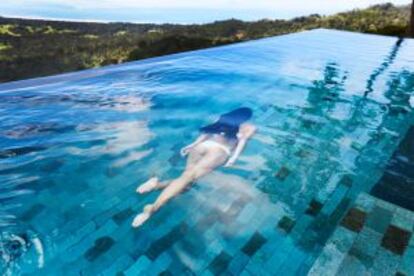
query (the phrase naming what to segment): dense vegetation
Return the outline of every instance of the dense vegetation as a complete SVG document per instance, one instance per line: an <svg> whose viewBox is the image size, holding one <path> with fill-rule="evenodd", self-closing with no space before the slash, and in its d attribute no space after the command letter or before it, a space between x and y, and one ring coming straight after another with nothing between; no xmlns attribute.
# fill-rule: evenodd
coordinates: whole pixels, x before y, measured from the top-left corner
<svg viewBox="0 0 414 276"><path fill-rule="evenodd" d="M390 4L372 6L367 9L350 11L330 16L322 16L317 14L288 20L264 20L253 22L246 22L232 19L203 25L145 24L113 23L84 23L53 21L14 19L0 17L0 82L36 77L95 67L178 52L203 48L246 40L272 36L316 28L329 28L379 34L400 36L406 34L410 15L410 6L397 7Z"/></svg>

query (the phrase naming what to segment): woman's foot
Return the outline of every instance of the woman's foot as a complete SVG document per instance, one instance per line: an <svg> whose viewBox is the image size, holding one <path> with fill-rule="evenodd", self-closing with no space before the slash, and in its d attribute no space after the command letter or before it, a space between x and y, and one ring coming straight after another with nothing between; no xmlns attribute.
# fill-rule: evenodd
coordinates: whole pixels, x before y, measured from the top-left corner
<svg viewBox="0 0 414 276"><path fill-rule="evenodd" d="M136 228L140 226L146 222L154 211L154 205L152 204L148 204L143 208L143 212L137 215L134 219L132 223L132 226Z"/></svg>
<svg viewBox="0 0 414 276"><path fill-rule="evenodd" d="M146 182L140 185L136 190L136 192L142 194L150 192L155 189L159 183L159 181L157 177L152 177Z"/></svg>
<svg viewBox="0 0 414 276"><path fill-rule="evenodd" d="M137 228L141 226L143 224L149 219L150 215L150 213L144 212L142 213L137 215L134 219L132 223L132 227Z"/></svg>

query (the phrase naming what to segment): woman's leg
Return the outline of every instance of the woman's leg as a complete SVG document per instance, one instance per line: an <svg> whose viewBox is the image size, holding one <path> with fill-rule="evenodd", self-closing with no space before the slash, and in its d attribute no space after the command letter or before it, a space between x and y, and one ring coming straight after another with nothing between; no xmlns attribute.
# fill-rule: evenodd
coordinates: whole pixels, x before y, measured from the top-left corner
<svg viewBox="0 0 414 276"><path fill-rule="evenodd" d="M169 181L165 181L161 182L159 181L158 177L153 177L151 178L139 186L138 187L136 190L136 192L142 194L150 192L154 190L162 189L169 185Z"/></svg>
<svg viewBox="0 0 414 276"><path fill-rule="evenodd" d="M133 224L134 227L137 227L144 223L151 215L164 205L172 198L178 195L184 190L193 182L203 176L207 174L216 168L224 164L227 158L227 155L221 149L213 148L207 150L207 151L201 160L200 160L190 168L185 170L181 176L171 182L162 192L153 204L148 205L144 207L144 212L135 217Z"/></svg>
<svg viewBox="0 0 414 276"><path fill-rule="evenodd" d="M164 189L165 188L169 185L171 181L162 181L161 183L157 177L153 177L148 180L139 186L136 190L136 192L142 194L150 192L156 190ZM186 171L191 170L197 162L201 160L206 151L202 146L197 146L189 152L188 159L187 157Z"/></svg>
<svg viewBox="0 0 414 276"><path fill-rule="evenodd" d="M203 157L207 154L208 150L209 149L205 148L202 144L196 146L191 150L190 151L188 155L185 171L191 170L199 161L203 159Z"/></svg>
<svg viewBox="0 0 414 276"><path fill-rule="evenodd" d="M157 199L152 206L153 211L156 211L170 199L174 197L184 190L186 187L194 181L207 174L216 168L222 165L226 161L227 155L220 149L213 148L208 150L208 151L200 161L195 164L192 168L185 171L183 173L180 177L170 182L170 183L163 191Z"/></svg>

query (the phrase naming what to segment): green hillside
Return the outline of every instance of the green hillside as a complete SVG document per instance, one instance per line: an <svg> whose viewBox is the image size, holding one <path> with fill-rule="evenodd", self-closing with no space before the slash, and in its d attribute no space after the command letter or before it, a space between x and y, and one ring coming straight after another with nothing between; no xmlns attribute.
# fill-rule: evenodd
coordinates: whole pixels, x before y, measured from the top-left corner
<svg viewBox="0 0 414 276"><path fill-rule="evenodd" d="M95 67L178 52L215 46L224 44L318 28L327 28L399 36L404 35L408 25L410 13L410 5L398 7L389 4L371 6L367 9L350 11L330 16L313 15L287 20L263 20L255 22L247 22L236 20L230 20L201 25L147 24L103 23L84 23L36 20L13 19L0 17L0 82L10 81L49 75Z"/></svg>

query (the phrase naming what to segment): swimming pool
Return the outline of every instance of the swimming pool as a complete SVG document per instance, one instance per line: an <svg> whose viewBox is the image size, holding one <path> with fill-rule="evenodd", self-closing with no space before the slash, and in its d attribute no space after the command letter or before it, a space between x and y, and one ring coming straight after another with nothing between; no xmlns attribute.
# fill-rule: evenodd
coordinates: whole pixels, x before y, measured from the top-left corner
<svg viewBox="0 0 414 276"><path fill-rule="evenodd" d="M191 52L59 76L0 85L0 131L1 265L4 274L75 275L297 275L345 274L350 271L375 275L414 274L414 239L412 235L414 215L396 202L389 203L369 194L383 175L388 163L413 124L414 62L414 41L321 29L204 50ZM139 195L135 193L136 186L154 174L166 179L178 176L185 163L178 150L197 136L199 127L213 121L222 114L240 106L250 107L254 112L253 122L258 130L234 168L221 168L196 183L192 188L169 203L139 229L130 228L134 215L155 198L157 193ZM392 245L395 231L405 237L396 250Z"/></svg>

